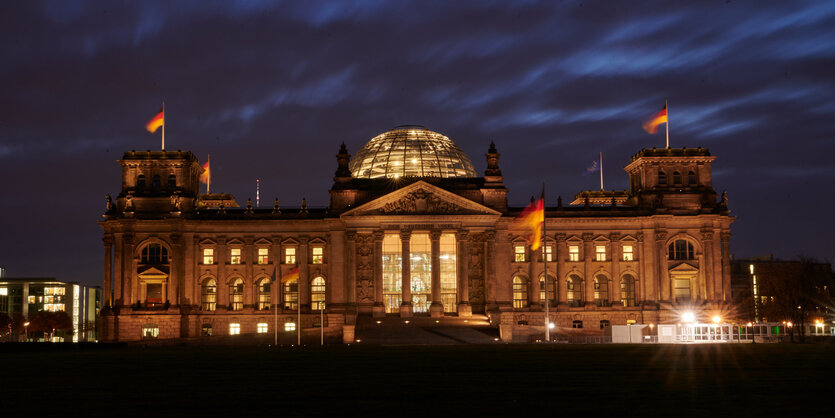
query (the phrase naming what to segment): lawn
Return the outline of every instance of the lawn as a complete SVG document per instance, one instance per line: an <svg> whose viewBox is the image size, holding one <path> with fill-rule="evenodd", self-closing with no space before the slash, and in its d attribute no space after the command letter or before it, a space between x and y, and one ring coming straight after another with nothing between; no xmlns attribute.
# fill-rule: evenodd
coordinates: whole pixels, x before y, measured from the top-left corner
<svg viewBox="0 0 835 418"><path fill-rule="evenodd" d="M59 414L68 411L99 415L207 415L252 416L368 415L445 416L454 414L497 416L582 414L586 415L699 416L768 416L807 413L817 416L829 413L835 377L835 344L711 345L498 345L490 346L335 346L323 348L215 347L59 347L25 351L0 346L7 378L0 393L5 408L19 404L31 412Z"/></svg>

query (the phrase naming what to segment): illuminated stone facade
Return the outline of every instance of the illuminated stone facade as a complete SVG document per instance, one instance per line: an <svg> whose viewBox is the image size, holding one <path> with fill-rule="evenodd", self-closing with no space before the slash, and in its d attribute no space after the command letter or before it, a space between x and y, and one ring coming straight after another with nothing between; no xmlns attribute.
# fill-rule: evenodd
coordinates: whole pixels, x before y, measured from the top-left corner
<svg viewBox="0 0 835 418"><path fill-rule="evenodd" d="M544 320L543 255L531 253L523 226L516 219L522 208L508 207L498 151L490 144L484 177L473 176L471 163L449 139L419 126L396 128L373 139L361 152L363 161L352 161L344 144L340 150L328 209L278 207L255 210L250 203L237 208L232 197L199 195L198 177L203 169L191 152L127 152L122 159L122 189L99 223L104 230L104 337L111 341L235 334L273 333L276 308L281 332L294 329L301 308L301 331L306 335L319 335L321 301L325 304L324 326L327 337L353 341L358 316L398 316L461 317L485 314L507 340L524 341L542 334ZM642 149L625 168L631 181L629 191L581 192L570 205L549 200L546 215L550 314L558 332L602 333L611 324L676 322L678 309L730 310L729 229L731 222L725 196L719 199L712 185L710 152L700 149ZM403 156L385 157L385 149L396 150L400 141ZM396 164L419 164L408 171L391 170ZM270 285L273 275L290 281ZM408 176L419 171L432 176Z"/></svg>

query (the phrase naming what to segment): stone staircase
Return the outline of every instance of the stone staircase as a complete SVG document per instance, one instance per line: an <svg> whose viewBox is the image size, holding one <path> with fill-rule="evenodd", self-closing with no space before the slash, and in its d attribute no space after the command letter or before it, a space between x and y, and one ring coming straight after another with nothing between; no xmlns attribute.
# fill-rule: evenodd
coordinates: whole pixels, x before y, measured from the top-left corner
<svg viewBox="0 0 835 418"><path fill-rule="evenodd" d="M369 316L358 316L355 337L362 345L446 345L469 344L497 344L498 330L490 325L485 315L475 315L470 318L447 317L436 320L426 317L401 318L397 316L389 316L382 318L373 318Z"/></svg>

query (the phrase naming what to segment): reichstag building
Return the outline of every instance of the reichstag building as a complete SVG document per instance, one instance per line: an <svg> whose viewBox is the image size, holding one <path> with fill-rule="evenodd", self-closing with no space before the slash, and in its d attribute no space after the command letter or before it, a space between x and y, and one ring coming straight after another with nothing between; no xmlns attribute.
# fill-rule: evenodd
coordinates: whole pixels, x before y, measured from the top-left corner
<svg viewBox="0 0 835 418"><path fill-rule="evenodd" d="M629 179L629 191L580 191L571 202L547 202L543 251L531 252L524 225L517 220L522 207L509 207L498 150L491 143L486 154L486 171L479 176L467 155L446 136L419 126L401 126L370 139L352 158L343 143L337 155L328 208L287 207L257 208L225 194L199 194L201 163L188 151L129 151L118 161L122 168L121 190L114 200L109 199L101 225L104 232L103 340L112 341L268 333L278 332L318 335L323 330L330 340L354 341L358 318L388 317L485 318L500 329L502 340L523 342L544 333L545 303L556 332L602 333L611 325L678 322L681 309L729 311L731 292L729 246L731 218L724 195L719 198L712 184L711 167L714 158L706 148L645 149L632 156L625 169Z"/></svg>

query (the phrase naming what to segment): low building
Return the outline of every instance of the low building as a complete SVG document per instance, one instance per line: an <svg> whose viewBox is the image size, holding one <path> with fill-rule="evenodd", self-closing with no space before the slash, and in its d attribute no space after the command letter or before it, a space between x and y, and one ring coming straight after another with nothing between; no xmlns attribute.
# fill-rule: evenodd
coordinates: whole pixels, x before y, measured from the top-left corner
<svg viewBox="0 0 835 418"><path fill-rule="evenodd" d="M74 282L64 282L51 278L17 278L5 277L0 280L0 312L6 313L10 318L21 317L26 321L36 313L42 311L56 312L61 311L66 312L72 320L72 342L98 341L97 329L101 305L101 288L85 286Z"/></svg>

